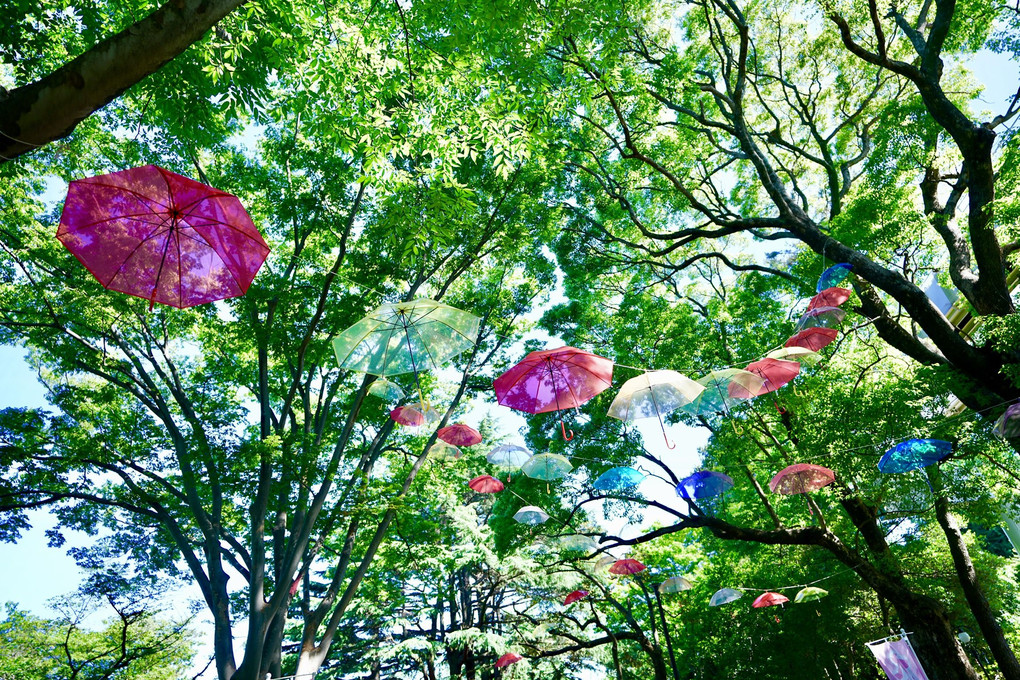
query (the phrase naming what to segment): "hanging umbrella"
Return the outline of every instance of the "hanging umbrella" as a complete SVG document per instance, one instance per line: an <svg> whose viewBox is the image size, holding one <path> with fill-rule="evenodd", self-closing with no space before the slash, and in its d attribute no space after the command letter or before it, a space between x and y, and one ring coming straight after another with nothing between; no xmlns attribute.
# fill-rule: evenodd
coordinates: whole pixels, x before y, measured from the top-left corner
<svg viewBox="0 0 1020 680"><path fill-rule="evenodd" d="M492 464L509 470L518 469L533 456L529 450L517 445L508 444L498 446L492 449L487 455L487 461Z"/></svg>
<svg viewBox="0 0 1020 680"><path fill-rule="evenodd" d="M635 469L630 467L614 467L600 475L593 484L593 488L604 491L615 490L622 490L638 485L645 479L646 475Z"/></svg>
<svg viewBox="0 0 1020 680"><path fill-rule="evenodd" d="M399 424L410 427L419 427L425 423L425 417L421 410L412 406L401 406L394 409L390 413L390 417Z"/></svg>
<svg viewBox="0 0 1020 680"><path fill-rule="evenodd" d="M808 328L814 328L818 327L834 329L841 324L846 315L846 311L837 307L819 307L805 312L801 317L797 325L797 331L801 331Z"/></svg>
<svg viewBox="0 0 1020 680"><path fill-rule="evenodd" d="M823 272L818 281L816 287L816 292L822 292L822 291L836 286L847 278L852 270L852 265L847 263L838 263L828 268Z"/></svg>
<svg viewBox="0 0 1020 680"><path fill-rule="evenodd" d="M494 493L503 491L505 487L501 481L488 475L482 475L472 479L468 483L469 488L480 493Z"/></svg>
<svg viewBox="0 0 1020 680"><path fill-rule="evenodd" d="M726 491L734 485L733 480L728 476L722 473L713 471L698 471L680 481L676 488L677 495L687 499L705 499L720 495Z"/></svg>
<svg viewBox="0 0 1020 680"><path fill-rule="evenodd" d="M606 554L599 558L595 565L595 569L602 569L608 567L612 565L617 561L616 558L611 555Z"/></svg>
<svg viewBox="0 0 1020 680"><path fill-rule="evenodd" d="M708 373L696 381L705 388L684 410L696 414L702 414L728 411L729 407L738 401L747 398L739 395L757 393L763 386L762 378L752 373L738 369L723 369Z"/></svg>
<svg viewBox="0 0 1020 680"><path fill-rule="evenodd" d="M393 402L404 398L405 394L403 390L395 383L384 378L381 378L374 381L370 386L368 390L368 394L378 397L386 401Z"/></svg>
<svg viewBox="0 0 1020 680"><path fill-rule="evenodd" d="M676 448L666 437L662 418L669 413L690 403L704 390L704 386L675 371L669 370L657 370L647 372L624 383L611 405L607 415L625 421L631 421L648 418L657 418L669 449Z"/></svg>
<svg viewBox="0 0 1020 680"><path fill-rule="evenodd" d="M585 598L589 595L589 591L579 590L575 590L568 594L563 601L563 605L567 606L575 602Z"/></svg>
<svg viewBox="0 0 1020 680"><path fill-rule="evenodd" d="M828 591L818 587L807 586L798 592L794 599L794 603L803 603L817 601L828 595Z"/></svg>
<svg viewBox="0 0 1020 680"><path fill-rule="evenodd" d="M471 446L482 442L482 436L478 431L468 425L462 424L455 424L440 429L437 433L438 438L452 445L460 447Z"/></svg>
<svg viewBox="0 0 1020 680"><path fill-rule="evenodd" d="M495 668L503 668L520 661L524 658L514 653L506 653L497 660L495 664Z"/></svg>
<svg viewBox="0 0 1020 680"><path fill-rule="evenodd" d="M817 465L803 463L791 465L775 475L769 483L769 487L772 492L787 495L801 494L811 492L833 483L835 479L833 470Z"/></svg>
<svg viewBox="0 0 1020 680"><path fill-rule="evenodd" d="M611 386L613 361L569 346L552 350L530 352L524 359L497 378L493 383L498 403L520 411L536 414L578 407ZM564 439L570 440L574 433L568 434L561 418L561 429Z"/></svg>
<svg viewBox="0 0 1020 680"><path fill-rule="evenodd" d="M640 572L646 569L646 566L637 560L633 559L621 559L616 561L609 569L609 573L616 575L632 575Z"/></svg>
<svg viewBox="0 0 1020 680"><path fill-rule="evenodd" d="M1020 402L1010 405L999 419L995 422L994 432L1004 439L1011 439L1020 437Z"/></svg>
<svg viewBox="0 0 1020 680"><path fill-rule="evenodd" d="M535 526L543 523L549 519L549 515L536 506L524 506L515 513L514 519L520 523L531 526Z"/></svg>
<svg viewBox="0 0 1020 680"><path fill-rule="evenodd" d="M436 441L430 448L428 453L436 460L447 460L447 461L459 459L462 455L461 450L457 447L446 443L442 441Z"/></svg>
<svg viewBox="0 0 1020 680"><path fill-rule="evenodd" d="M529 459L521 468L523 473L532 478L547 481L557 480L566 476L572 469L572 465L566 457L558 454L538 454Z"/></svg>
<svg viewBox="0 0 1020 680"><path fill-rule="evenodd" d="M802 347L812 351L817 352L833 342L838 335L838 331L832 328L814 327L802 329L786 341L785 347Z"/></svg>
<svg viewBox="0 0 1020 680"><path fill-rule="evenodd" d="M157 301L180 309L245 294L270 250L237 197L153 165L149 165L70 182L56 237L105 288L148 300L151 309Z"/></svg>
<svg viewBox="0 0 1020 680"><path fill-rule="evenodd" d="M694 588L690 581L683 577L671 577L659 584L657 589L659 593L677 593Z"/></svg>
<svg viewBox="0 0 1020 680"><path fill-rule="evenodd" d="M831 287L818 292L809 302L808 310L812 310L821 307L839 307L848 300L851 294L850 290L846 288L836 287Z"/></svg>
<svg viewBox="0 0 1020 680"><path fill-rule="evenodd" d="M878 469L884 473L900 473L922 468L943 461L952 454L952 444L946 441L934 439L911 439L900 443L885 452L878 464Z"/></svg>
<svg viewBox="0 0 1020 680"><path fill-rule="evenodd" d="M561 551L570 552L591 552L598 548L592 538L587 536L574 534L558 537L556 544Z"/></svg>
<svg viewBox="0 0 1020 680"><path fill-rule="evenodd" d="M757 608L761 608L780 605L789 601L789 598L779 593L771 592L765 592L754 600L752 607Z"/></svg>
<svg viewBox="0 0 1020 680"><path fill-rule="evenodd" d="M763 385L756 393L747 392L744 387L737 385L730 385L731 394L739 398L747 399L775 391L793 380L800 373L800 364L795 361L791 361L769 358L765 358L758 361L750 363L745 370L760 377Z"/></svg>
<svg viewBox="0 0 1020 680"><path fill-rule="evenodd" d="M737 590L730 588L721 588L712 595L709 602L709 606L719 606L730 603L739 599L743 596L743 593Z"/></svg>
<svg viewBox="0 0 1020 680"><path fill-rule="evenodd" d="M794 361L802 365L813 365L819 362L823 358L818 353L807 348L794 345L777 349L772 351L767 354L767 358L782 360Z"/></svg>

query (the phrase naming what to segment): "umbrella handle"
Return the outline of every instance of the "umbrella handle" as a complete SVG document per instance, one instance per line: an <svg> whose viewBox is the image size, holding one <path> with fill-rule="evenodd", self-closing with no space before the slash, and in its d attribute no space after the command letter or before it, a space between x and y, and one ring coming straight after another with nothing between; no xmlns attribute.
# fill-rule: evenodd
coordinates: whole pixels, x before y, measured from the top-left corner
<svg viewBox="0 0 1020 680"><path fill-rule="evenodd" d="M568 430L565 427L564 421L561 418L561 430L564 441L569 441L573 439L575 435L572 429L569 432L569 437L568 434Z"/></svg>
<svg viewBox="0 0 1020 680"><path fill-rule="evenodd" d="M668 449L672 450L676 448L676 444L668 439L664 432L664 440L666 445Z"/></svg>

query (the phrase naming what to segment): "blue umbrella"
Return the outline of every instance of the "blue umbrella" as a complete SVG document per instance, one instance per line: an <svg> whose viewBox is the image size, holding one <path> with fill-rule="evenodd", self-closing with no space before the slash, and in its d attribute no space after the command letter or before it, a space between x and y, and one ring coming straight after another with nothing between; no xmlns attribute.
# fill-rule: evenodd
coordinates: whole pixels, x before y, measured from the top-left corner
<svg viewBox="0 0 1020 680"><path fill-rule="evenodd" d="M820 292L826 289L834 287L846 279L852 271L852 265L847 263L840 263L827 268L820 277L816 287L816 292Z"/></svg>
<svg viewBox="0 0 1020 680"><path fill-rule="evenodd" d="M702 499L714 497L723 493L733 486L733 480L723 473L711 471L698 471L680 481L676 488L677 495L690 499Z"/></svg>
<svg viewBox="0 0 1020 680"><path fill-rule="evenodd" d="M614 467L600 475L593 484L594 488L600 490L621 490L635 486L644 480L645 475L636 469L629 467Z"/></svg>
<svg viewBox="0 0 1020 680"><path fill-rule="evenodd" d="M942 461L952 453L952 444L946 441L934 439L911 439L900 443L885 452L878 464L878 469L884 473L900 473L923 468Z"/></svg>

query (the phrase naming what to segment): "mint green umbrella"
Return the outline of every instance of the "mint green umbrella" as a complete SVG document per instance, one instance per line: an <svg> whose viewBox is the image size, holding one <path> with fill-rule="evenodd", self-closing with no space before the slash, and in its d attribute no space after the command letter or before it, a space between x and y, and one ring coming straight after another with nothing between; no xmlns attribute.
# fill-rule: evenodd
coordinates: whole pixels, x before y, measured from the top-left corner
<svg viewBox="0 0 1020 680"><path fill-rule="evenodd" d="M566 476L572 469L572 465L566 457L558 454L538 454L529 459L521 468L524 473L531 478L549 481L560 479Z"/></svg>
<svg viewBox="0 0 1020 680"><path fill-rule="evenodd" d="M828 595L828 591L818 587L808 586L798 592L794 600L795 603L801 603L817 601Z"/></svg>

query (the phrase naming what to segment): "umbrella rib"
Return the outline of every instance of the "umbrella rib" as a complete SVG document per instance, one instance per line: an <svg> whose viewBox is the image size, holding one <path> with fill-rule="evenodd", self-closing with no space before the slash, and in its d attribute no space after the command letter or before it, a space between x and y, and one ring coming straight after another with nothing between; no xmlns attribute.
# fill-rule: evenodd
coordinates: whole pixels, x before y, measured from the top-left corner
<svg viewBox="0 0 1020 680"><path fill-rule="evenodd" d="M111 286L113 282L122 272L128 261L131 260L140 248L146 243L156 237L162 235L165 231L157 233L156 229L151 234L140 240L122 262L106 284L107 287Z"/></svg>
<svg viewBox="0 0 1020 680"><path fill-rule="evenodd" d="M147 202L155 203L161 207L169 209L169 207L154 197L146 195L131 189L117 185L108 183L82 180L77 181L92 186L98 186L118 190L130 195L135 198L148 207Z"/></svg>
<svg viewBox="0 0 1020 680"><path fill-rule="evenodd" d="M183 234L183 229L179 227L176 231L185 237L195 242L207 246L213 253L217 255L224 266L224 268L230 275L238 289L243 294L244 288L232 269L222 257L216 247L197 230L194 225L186 222L186 227L195 232L199 238L195 238L187 234ZM178 249L179 247L179 239L178 241Z"/></svg>
<svg viewBox="0 0 1020 680"><path fill-rule="evenodd" d="M207 226L218 225L232 230L243 236L256 245L269 251L269 249L267 245L236 226L227 222L203 215L196 215L193 213L185 213L183 217L202 219L210 223L208 224L191 225L194 226Z"/></svg>
<svg viewBox="0 0 1020 680"><path fill-rule="evenodd" d="M68 233L76 233L100 225L105 225L117 220L135 220L149 225L160 226L165 220L158 223L148 221L139 218L146 215L158 215L163 214L150 210L149 212L120 215L110 217L106 217L87 224L77 225L72 229L67 230Z"/></svg>
<svg viewBox="0 0 1020 680"><path fill-rule="evenodd" d="M177 266L178 272L178 303L183 306L183 292L182 257L180 238L181 229L177 229L173 230L174 240L176 245L178 258Z"/></svg>

